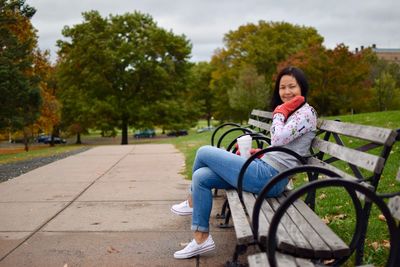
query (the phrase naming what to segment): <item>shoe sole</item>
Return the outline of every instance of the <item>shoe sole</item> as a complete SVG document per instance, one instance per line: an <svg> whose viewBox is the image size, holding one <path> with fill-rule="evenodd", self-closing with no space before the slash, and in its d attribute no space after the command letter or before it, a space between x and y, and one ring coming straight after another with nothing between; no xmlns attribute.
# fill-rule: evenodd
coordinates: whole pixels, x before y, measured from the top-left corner
<svg viewBox="0 0 400 267"><path fill-rule="evenodd" d="M179 259L186 259L191 258L195 256L203 254L207 252L209 252L215 249L215 244L210 245L212 246L205 247L201 249L196 251L189 254L179 255L175 255L174 253L174 258Z"/></svg>
<svg viewBox="0 0 400 267"><path fill-rule="evenodd" d="M177 211L172 208L171 207L171 212L178 215L183 216L184 216L192 215L192 212L186 212L188 213L184 212L181 212Z"/></svg>

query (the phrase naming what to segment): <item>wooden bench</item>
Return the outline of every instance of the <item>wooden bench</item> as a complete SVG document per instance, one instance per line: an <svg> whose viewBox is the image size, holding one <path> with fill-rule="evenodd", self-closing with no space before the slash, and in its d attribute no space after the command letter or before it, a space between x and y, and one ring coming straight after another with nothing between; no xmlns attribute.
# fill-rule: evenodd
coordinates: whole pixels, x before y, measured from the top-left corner
<svg viewBox="0 0 400 267"><path fill-rule="evenodd" d="M242 191L242 184L243 176L249 164L261 154L267 154L275 150L291 153L283 148L264 148L259 152L248 159L243 167L239 176L238 190L226 190L227 202L221 213L226 226L232 218L237 240L232 260L226 264L236 266L239 262L239 255L245 252L250 245L257 245L262 251L266 251L269 232L272 219L279 208L292 193L286 191L282 196L275 198L266 198L267 191L277 182L285 178L305 174L309 182L318 180L320 176L327 177L340 177L355 183L362 182L363 186L374 192L377 187L387 159L398 133L390 129L346 123L335 121L318 119L318 132L312 143L311 152L312 156L303 160L304 165L286 171L278 175L260 192L259 196ZM332 260L336 262L343 262L357 249L358 262L362 259L368 217L371 209L371 202L366 202L358 211L356 228L350 244L345 243L313 210L315 205L315 193L311 189L304 201L298 200L290 205L277 228L276 248L283 253L292 255L296 258L303 258L325 260ZM228 134L236 131L252 135L265 143L256 143L259 148L269 143L270 138L269 134L273 113L254 109L246 127L230 124L226 124L216 129L212 137L212 145L216 140L216 132L227 126L234 126L221 135L216 143L219 148L223 140L227 138ZM231 140L227 149L233 152L235 140Z"/></svg>

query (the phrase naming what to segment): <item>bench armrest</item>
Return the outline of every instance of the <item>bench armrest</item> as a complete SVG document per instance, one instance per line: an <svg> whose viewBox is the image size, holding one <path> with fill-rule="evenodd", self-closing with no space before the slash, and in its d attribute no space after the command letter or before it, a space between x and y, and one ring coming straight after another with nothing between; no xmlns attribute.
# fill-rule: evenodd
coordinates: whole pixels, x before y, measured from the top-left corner
<svg viewBox="0 0 400 267"><path fill-rule="evenodd" d="M253 132L249 129L244 127L234 127L236 128L232 128L223 133L219 138L216 146L219 148L221 147L221 144L224 138L229 134L236 131L240 131L244 134L249 134Z"/></svg>
<svg viewBox="0 0 400 267"><path fill-rule="evenodd" d="M240 125L236 123L225 123L221 125L216 128L213 132L211 138L211 146L214 146L214 141L216 133L221 129L227 126L231 126L240 127Z"/></svg>

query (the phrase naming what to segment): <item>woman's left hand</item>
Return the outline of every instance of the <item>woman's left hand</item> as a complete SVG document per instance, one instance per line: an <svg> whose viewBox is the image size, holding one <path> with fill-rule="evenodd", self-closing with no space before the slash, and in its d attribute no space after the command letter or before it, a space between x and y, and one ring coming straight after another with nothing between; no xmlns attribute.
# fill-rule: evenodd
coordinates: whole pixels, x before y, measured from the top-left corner
<svg viewBox="0 0 400 267"><path fill-rule="evenodd" d="M252 155L260 151L262 149L258 148L251 148L250 153ZM264 155L265 154L261 154L256 157L259 158L259 159L263 157Z"/></svg>

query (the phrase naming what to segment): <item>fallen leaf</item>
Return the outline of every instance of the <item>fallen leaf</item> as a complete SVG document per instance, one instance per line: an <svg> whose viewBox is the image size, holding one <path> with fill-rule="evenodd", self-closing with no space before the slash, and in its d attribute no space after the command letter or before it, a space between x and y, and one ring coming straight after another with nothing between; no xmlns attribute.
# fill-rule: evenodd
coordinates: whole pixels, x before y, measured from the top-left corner
<svg viewBox="0 0 400 267"><path fill-rule="evenodd" d="M371 245L371 248L372 246L374 250L377 250L379 247L379 243L377 242L373 242L369 245Z"/></svg>
<svg viewBox="0 0 400 267"><path fill-rule="evenodd" d="M333 216L333 218L334 220L343 219L347 217L347 215L345 214L340 214Z"/></svg>
<svg viewBox="0 0 400 267"><path fill-rule="evenodd" d="M324 263L326 265L328 265L334 262L336 260L332 259L330 260L325 260Z"/></svg>
<svg viewBox="0 0 400 267"><path fill-rule="evenodd" d="M326 224L329 224L330 222L329 218L326 216L323 218L322 217L322 221Z"/></svg>
<svg viewBox="0 0 400 267"><path fill-rule="evenodd" d="M326 198L327 196L327 195L323 193L317 197L321 200L322 200Z"/></svg>
<svg viewBox="0 0 400 267"><path fill-rule="evenodd" d="M388 240L383 240L382 243L383 247L390 249L390 241Z"/></svg>
<svg viewBox="0 0 400 267"><path fill-rule="evenodd" d="M108 254L109 253L119 253L120 251L111 246L107 249Z"/></svg>
<svg viewBox="0 0 400 267"><path fill-rule="evenodd" d="M386 219L384 215L382 214L381 213L378 217L378 219L382 221L386 221Z"/></svg>

